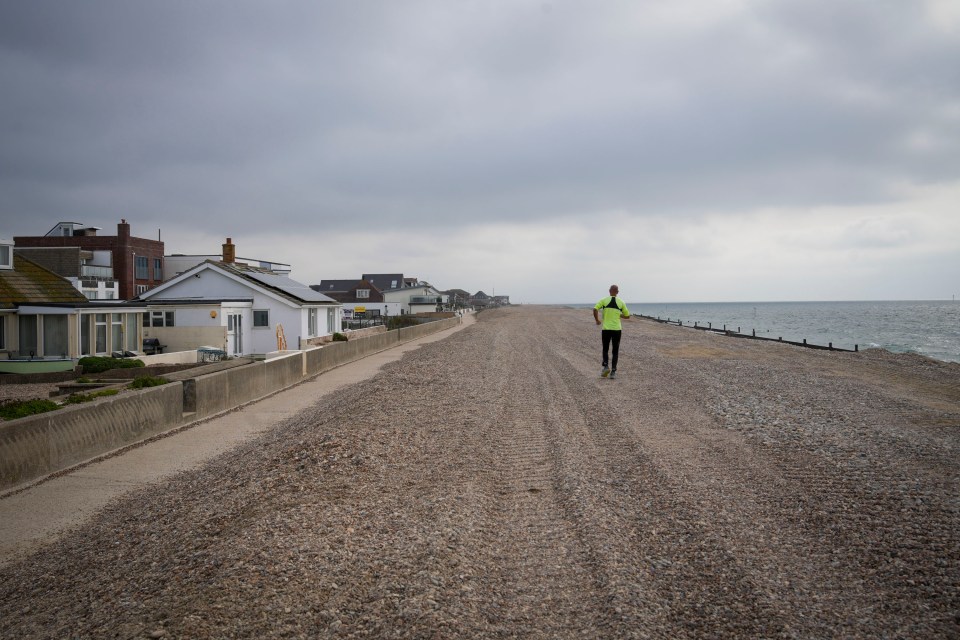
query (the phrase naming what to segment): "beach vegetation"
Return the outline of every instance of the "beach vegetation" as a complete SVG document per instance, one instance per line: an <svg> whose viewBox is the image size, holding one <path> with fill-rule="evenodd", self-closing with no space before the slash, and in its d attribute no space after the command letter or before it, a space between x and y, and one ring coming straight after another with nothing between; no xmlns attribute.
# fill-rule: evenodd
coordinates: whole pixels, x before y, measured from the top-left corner
<svg viewBox="0 0 960 640"><path fill-rule="evenodd" d="M69 395L64 404L79 404L89 402L98 398L116 395L120 392L118 389L102 389L104 390L94 391L87 393L73 393Z"/></svg>
<svg viewBox="0 0 960 640"><path fill-rule="evenodd" d="M116 358L100 356L88 356L79 359L78 364L82 367L83 373L100 373L111 369L132 368L144 367L145 365L140 359L120 358Z"/></svg>
<svg viewBox="0 0 960 640"><path fill-rule="evenodd" d="M170 380L164 377L142 376L134 379L128 386L129 389L140 389L158 386L166 384L170 382Z"/></svg>
<svg viewBox="0 0 960 640"><path fill-rule="evenodd" d="M0 404L0 418L7 420L11 420L54 410L59 408L60 405L53 401L44 399L35 399L31 400L19 400L7 402Z"/></svg>

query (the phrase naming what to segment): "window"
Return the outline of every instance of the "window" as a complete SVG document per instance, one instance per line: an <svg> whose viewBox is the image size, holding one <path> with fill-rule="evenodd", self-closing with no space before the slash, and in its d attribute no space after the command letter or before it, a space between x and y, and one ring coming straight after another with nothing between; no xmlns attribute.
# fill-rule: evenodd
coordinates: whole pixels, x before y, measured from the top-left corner
<svg viewBox="0 0 960 640"><path fill-rule="evenodd" d="M163 267L161 258L154 258L154 280L159 282L163 280Z"/></svg>
<svg viewBox="0 0 960 640"><path fill-rule="evenodd" d="M5 337L6 331L5 332L6 322L7 315L0 315L0 349L6 349L6 341Z"/></svg>
<svg viewBox="0 0 960 640"><path fill-rule="evenodd" d="M21 357L32 356L38 355L38 344L37 315L19 315L19 352Z"/></svg>
<svg viewBox="0 0 960 640"><path fill-rule="evenodd" d="M91 341L91 323L92 317L89 315L81 315L80 318L81 339L80 352L82 356L86 356L90 355Z"/></svg>
<svg viewBox="0 0 960 640"><path fill-rule="evenodd" d="M368 299L370 295L370 289L356 289L356 299Z"/></svg>
<svg viewBox="0 0 960 640"><path fill-rule="evenodd" d="M269 310L253 310L253 324L254 328L269 328Z"/></svg>
<svg viewBox="0 0 960 640"><path fill-rule="evenodd" d="M136 256L135 261L135 279L141 280L145 280L149 278L149 272L148 274L149 264L147 256Z"/></svg>
<svg viewBox="0 0 960 640"><path fill-rule="evenodd" d="M175 319L175 311L153 311L149 313L149 319L145 313L144 320L144 326L161 327L171 327L175 326L174 317Z"/></svg>
<svg viewBox="0 0 960 640"><path fill-rule="evenodd" d="M134 351L140 349L141 347L137 342L137 315L133 313L126 314L126 350Z"/></svg>
<svg viewBox="0 0 960 640"><path fill-rule="evenodd" d="M149 286L145 285L136 285L136 295L139 295L145 292L149 289Z"/></svg>
<svg viewBox="0 0 960 640"><path fill-rule="evenodd" d="M65 315L47 315L43 317L43 351L45 356L58 356L65 357L68 353L68 317Z"/></svg>
<svg viewBox="0 0 960 640"><path fill-rule="evenodd" d="M308 337L313 337L318 335L318 309L314 308L310 308L308 311Z"/></svg>
<svg viewBox="0 0 960 640"><path fill-rule="evenodd" d="M123 339L123 319L122 314L114 313L111 316L111 351L122 351L124 342Z"/></svg>
<svg viewBox="0 0 960 640"><path fill-rule="evenodd" d="M107 349L107 314L95 314L95 353L98 354L106 353Z"/></svg>
<svg viewBox="0 0 960 640"><path fill-rule="evenodd" d="M0 245L0 268L5 268L10 269L13 267L12 262L12 253L10 245Z"/></svg>

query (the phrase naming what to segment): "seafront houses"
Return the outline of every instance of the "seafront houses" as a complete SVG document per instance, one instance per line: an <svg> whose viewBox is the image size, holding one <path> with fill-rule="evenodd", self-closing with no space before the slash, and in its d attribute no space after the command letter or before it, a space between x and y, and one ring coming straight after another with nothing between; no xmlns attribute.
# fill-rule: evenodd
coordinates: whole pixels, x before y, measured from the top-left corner
<svg viewBox="0 0 960 640"><path fill-rule="evenodd" d="M117 280L120 299L129 300L164 281L164 245L163 241L131 236L131 224L123 219L117 224L117 236L99 235L101 229L75 222L60 222L43 236L19 236L12 238L19 249L36 248L55 248L74 247L100 254L104 252L110 254L111 277ZM105 266L105 259L98 258L89 266Z"/></svg>
<svg viewBox="0 0 960 640"><path fill-rule="evenodd" d="M442 292L447 298L447 303L450 309L456 311L469 307L470 303L471 294L463 289L458 289L454 288Z"/></svg>
<svg viewBox="0 0 960 640"><path fill-rule="evenodd" d="M385 301L383 293L369 281L362 279L360 280L322 280L319 285L311 285L312 289L330 297L342 304L344 319L361 318L386 317L400 315L403 307L400 303L389 303Z"/></svg>
<svg viewBox="0 0 960 640"><path fill-rule="evenodd" d="M419 282L414 285L402 288L383 291L384 300L388 303L394 303L400 305L401 314L412 313L436 312L446 307L448 301L447 296L428 283L424 282Z"/></svg>
<svg viewBox="0 0 960 640"><path fill-rule="evenodd" d="M362 274L361 279L368 282L382 292L393 290L401 289L412 284L416 284L416 278L405 277L403 274Z"/></svg>
<svg viewBox="0 0 960 640"><path fill-rule="evenodd" d="M262 356L271 352L287 349L303 349L323 342L325 337L342 330L341 305L333 299L291 279L288 275L232 261L233 256L228 253L222 261L204 261L140 296L147 307L149 321L144 323L144 336L158 339L170 350L188 350L208 345L222 349L229 355Z"/></svg>
<svg viewBox="0 0 960 640"><path fill-rule="evenodd" d="M373 315L384 315L393 316L437 311L438 304L445 309L448 305L448 296L428 283L420 281L413 277L406 277L402 274L363 274L360 280L322 280L319 285L312 285L312 289L335 298L343 303L345 311L363 307L366 317Z"/></svg>
<svg viewBox="0 0 960 640"><path fill-rule="evenodd" d="M481 290L470 297L470 304L478 310L486 308L492 304L491 297Z"/></svg>
<svg viewBox="0 0 960 640"><path fill-rule="evenodd" d="M114 352L137 351L141 348L143 306L127 302L111 301L91 302L67 280L14 252L12 243L0 241L0 371L23 372L66 370L72 369L77 359L87 355L109 355Z"/></svg>

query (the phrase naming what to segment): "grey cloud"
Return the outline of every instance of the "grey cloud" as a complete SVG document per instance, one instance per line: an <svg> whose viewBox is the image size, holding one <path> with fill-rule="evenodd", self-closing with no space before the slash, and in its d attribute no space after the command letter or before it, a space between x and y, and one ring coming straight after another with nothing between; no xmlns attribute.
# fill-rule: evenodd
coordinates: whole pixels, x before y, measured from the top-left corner
<svg viewBox="0 0 960 640"><path fill-rule="evenodd" d="M645 214L739 211L756 207L878 202L890 198L893 184L956 179L960 142L948 106L957 103L959 44L935 31L918 11L900 3L857 4L817 2L764 3L754 12L685 23L681 16L660 24L646 19L657 6L632 3L473 4L340 2L226 3L97 1L80 3L4 2L0 7L0 81L12 91L0 106L0 209L56 218L97 211L112 217L141 215L176 224L218 229L223 216L282 219L305 226L320 220L343 227L409 225L419 220L456 226L470 220L548 219L613 209ZM922 128L937 144L904 152L903 141Z"/></svg>

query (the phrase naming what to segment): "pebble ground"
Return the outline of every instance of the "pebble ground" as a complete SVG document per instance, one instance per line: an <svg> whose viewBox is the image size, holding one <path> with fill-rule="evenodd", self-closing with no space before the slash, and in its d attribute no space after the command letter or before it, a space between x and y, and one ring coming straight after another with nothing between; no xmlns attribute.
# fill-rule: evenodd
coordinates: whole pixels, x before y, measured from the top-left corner
<svg viewBox="0 0 960 640"><path fill-rule="evenodd" d="M116 501L85 526L37 553L0 569L0 638L246 638L283 637L391 638L945 638L960 634L960 365L878 351L836 353L730 338L636 319L626 324L617 380L599 378L599 335L589 311L525 306L481 313L476 325L413 353L205 466Z"/></svg>

